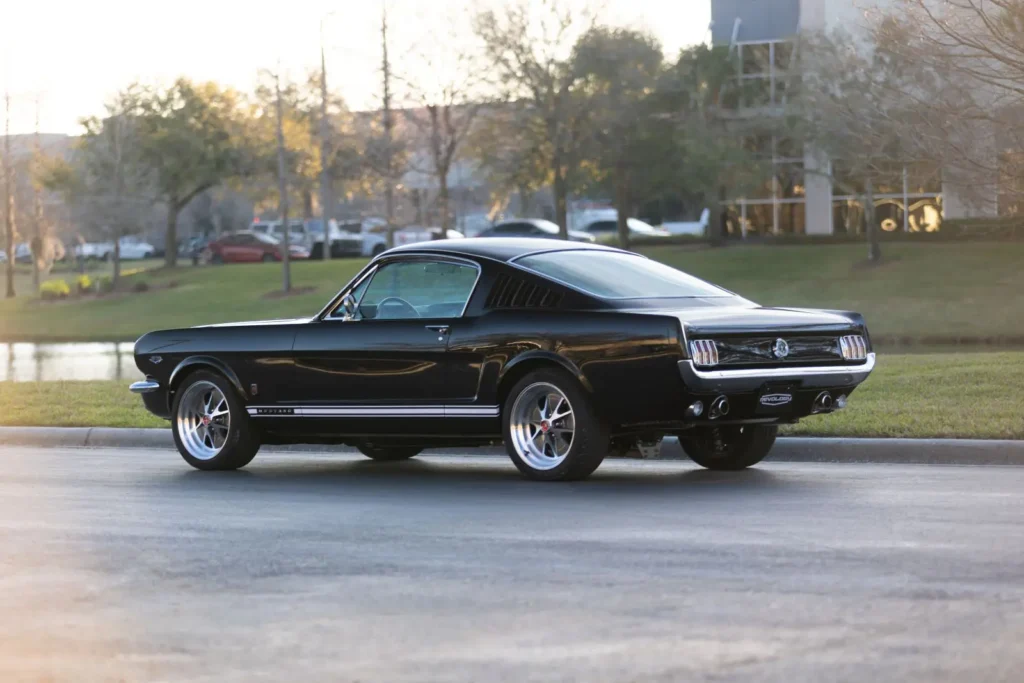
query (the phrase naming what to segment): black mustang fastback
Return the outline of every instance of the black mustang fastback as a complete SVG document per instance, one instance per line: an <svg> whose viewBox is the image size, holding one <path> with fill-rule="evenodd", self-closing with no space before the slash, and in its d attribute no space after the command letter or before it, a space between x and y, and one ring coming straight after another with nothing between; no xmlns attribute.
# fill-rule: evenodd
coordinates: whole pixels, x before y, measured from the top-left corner
<svg viewBox="0 0 1024 683"><path fill-rule="evenodd" d="M175 442L186 462L199 469L235 469L250 463L261 444L302 443L351 444L373 460L399 460L414 456L426 447L504 443L513 462L527 477L543 480L581 479L593 472L608 454L652 454L663 435L677 435L688 456L705 468L733 470L755 465L767 455L780 424L844 408L850 394L872 371L875 360L863 317L851 312L761 307L734 294L642 256L608 247L543 240L494 238L428 242L392 249L375 258L313 318L225 324L147 333L135 343L135 361L147 379L132 385L152 413L171 420Z"/></svg>

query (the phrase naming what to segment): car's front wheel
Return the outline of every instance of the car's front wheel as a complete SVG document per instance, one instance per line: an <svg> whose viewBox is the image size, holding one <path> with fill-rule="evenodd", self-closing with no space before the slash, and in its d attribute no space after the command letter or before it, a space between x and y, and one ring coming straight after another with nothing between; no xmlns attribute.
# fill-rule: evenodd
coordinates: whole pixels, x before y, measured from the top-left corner
<svg viewBox="0 0 1024 683"><path fill-rule="evenodd" d="M590 399L576 379L564 371L551 368L530 372L512 388L503 407L503 434L507 452L515 465L526 477L542 481L577 480L585 478L597 469L608 453L609 439L607 428L596 415Z"/></svg>
<svg viewBox="0 0 1024 683"><path fill-rule="evenodd" d="M234 470L245 466L254 458L260 446L259 438L250 427L247 412L229 382L221 375L208 371L200 371L189 375L176 393L172 414L172 429L175 443L182 457L192 466L201 470Z"/></svg>
<svg viewBox="0 0 1024 683"><path fill-rule="evenodd" d="M744 469L755 465L765 458L775 442L778 429L776 426L752 425L720 427L694 429L692 433L680 438L680 444L687 455L699 465L708 469L732 471Z"/></svg>

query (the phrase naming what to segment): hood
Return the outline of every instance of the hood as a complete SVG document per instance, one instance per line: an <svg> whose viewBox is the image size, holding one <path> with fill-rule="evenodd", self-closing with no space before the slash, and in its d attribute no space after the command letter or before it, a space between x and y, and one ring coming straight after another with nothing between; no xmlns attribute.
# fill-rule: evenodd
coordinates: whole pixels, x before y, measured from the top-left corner
<svg viewBox="0 0 1024 683"><path fill-rule="evenodd" d="M257 326L288 325L310 323L314 319L308 316L303 318L281 319L277 319L253 321L246 321L223 323L196 326L194 327L201 328L234 327Z"/></svg>
<svg viewBox="0 0 1024 683"><path fill-rule="evenodd" d="M704 336L717 334L800 333L810 334L819 333L835 333L861 330L863 324L859 314L838 311L734 305L691 308L680 308L653 310L649 309L641 312L675 316L679 319L688 336Z"/></svg>

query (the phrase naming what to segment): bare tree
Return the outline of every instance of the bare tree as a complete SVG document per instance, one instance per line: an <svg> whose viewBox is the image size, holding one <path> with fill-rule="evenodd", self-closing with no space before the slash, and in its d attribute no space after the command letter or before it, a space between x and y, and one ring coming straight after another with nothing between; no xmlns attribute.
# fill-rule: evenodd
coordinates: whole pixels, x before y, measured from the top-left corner
<svg viewBox="0 0 1024 683"><path fill-rule="evenodd" d="M394 189L396 178L394 163L394 124L392 108L392 72L388 49L388 18L386 2L382 2L381 19L382 72L382 81L383 149L383 175L385 182L385 208L387 224L387 247L393 247L395 243L394 206Z"/></svg>
<svg viewBox="0 0 1024 683"><path fill-rule="evenodd" d="M874 197L878 185L892 178L894 166L912 162L928 162L941 167L944 147L936 144L926 117L916 104L913 94L934 89L933 74L925 69L913 69L847 34L833 33L804 36L800 57L802 85L795 109L799 117L799 131L823 161L816 172L827 175L835 185L847 192L861 197L870 263L881 259Z"/></svg>
<svg viewBox="0 0 1024 683"><path fill-rule="evenodd" d="M320 145L320 199L323 231L324 237L322 256L324 260L329 260L331 256L331 238L329 225L330 215L330 174L329 169L330 163L330 123L328 115L328 93L326 60L324 42L324 16L320 23L320 57L321 61L320 78L320 112L319 123Z"/></svg>
<svg viewBox="0 0 1024 683"><path fill-rule="evenodd" d="M563 238L568 238L568 194L578 167L586 137L585 128L588 110L578 90L579 76L573 67L570 50L576 39L595 25L595 15L587 10L577 15L560 0L543 0L536 4L518 0L499 14L491 10L481 12L475 17L474 28L484 44L485 54L508 102L525 102L524 116L513 121L529 130L530 137L542 135L542 145L554 192L556 220Z"/></svg>
<svg viewBox="0 0 1024 683"><path fill-rule="evenodd" d="M452 225L449 179L454 164L462 155L466 141L484 101L481 55L479 46L467 42L458 21L458 16L441 14L434 17L437 25L431 27L429 44L412 50L412 58L425 75L414 78L403 77L411 106L403 112L417 135L419 146L426 149L429 160L425 169L416 168L432 176L438 187L437 204L442 228L447 231Z"/></svg>
<svg viewBox="0 0 1024 683"><path fill-rule="evenodd" d="M920 115L921 128L930 136L933 145L945 149L951 161L944 171L944 181L950 182L962 200L975 206L992 208L992 198L998 193L1018 204L1024 197L1024 90L1024 3L1019 0L996 0L988 2L973 0L900 0L877 17L874 35L879 51L908 70L925 71L934 75L938 87L913 88L903 96L914 103Z"/></svg>

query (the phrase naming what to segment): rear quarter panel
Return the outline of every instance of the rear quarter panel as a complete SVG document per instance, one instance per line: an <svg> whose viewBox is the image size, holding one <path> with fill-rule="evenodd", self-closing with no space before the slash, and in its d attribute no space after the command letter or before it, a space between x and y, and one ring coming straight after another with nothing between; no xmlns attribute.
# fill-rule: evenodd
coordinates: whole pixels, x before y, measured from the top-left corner
<svg viewBox="0 0 1024 683"><path fill-rule="evenodd" d="M562 362L571 368L592 396L599 414L616 423L633 423L654 420L675 408L682 387L676 363L682 357L677 322L669 317L608 311L527 311L494 311L472 318L467 318L454 325L449 345L450 351L465 358L478 358L479 363L455 363L453 372L473 373L479 386L477 402L486 405L499 404L506 378L519 375L521 363Z"/></svg>

